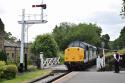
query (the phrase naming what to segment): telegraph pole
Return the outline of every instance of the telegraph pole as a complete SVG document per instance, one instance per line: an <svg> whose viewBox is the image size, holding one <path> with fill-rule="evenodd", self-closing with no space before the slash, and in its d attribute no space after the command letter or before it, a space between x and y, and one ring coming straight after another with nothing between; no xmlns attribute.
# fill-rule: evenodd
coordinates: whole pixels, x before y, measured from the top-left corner
<svg viewBox="0 0 125 83"><path fill-rule="evenodd" d="M46 9L46 4L43 4L43 0L42 3L38 5L32 5L32 7L41 7L41 10L40 19L36 20L38 19L31 19L33 20L29 19L31 20L26 20L25 17L26 17L25 14L25 9L22 9L22 20L17 22L20 24L22 24L21 37L21 43L20 48L21 46L20 53L20 60L19 71L22 72L24 71L24 63L23 65L24 61L24 46L25 32L25 27L27 24L27 28L29 24L38 24L47 23L46 19L45 21L44 18L43 13L43 9ZM33 16L34 16L34 15L33 14Z"/></svg>

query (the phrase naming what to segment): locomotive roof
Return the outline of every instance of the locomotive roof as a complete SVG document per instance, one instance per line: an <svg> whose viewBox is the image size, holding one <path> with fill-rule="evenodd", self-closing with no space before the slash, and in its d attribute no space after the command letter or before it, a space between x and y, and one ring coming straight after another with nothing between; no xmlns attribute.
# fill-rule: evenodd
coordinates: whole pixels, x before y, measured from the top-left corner
<svg viewBox="0 0 125 83"><path fill-rule="evenodd" d="M68 47L70 47L74 45L74 43L75 43L80 46L81 44L85 46L91 47L96 49L96 47L92 45L85 42L80 41L76 40L78 41L74 41L70 43Z"/></svg>

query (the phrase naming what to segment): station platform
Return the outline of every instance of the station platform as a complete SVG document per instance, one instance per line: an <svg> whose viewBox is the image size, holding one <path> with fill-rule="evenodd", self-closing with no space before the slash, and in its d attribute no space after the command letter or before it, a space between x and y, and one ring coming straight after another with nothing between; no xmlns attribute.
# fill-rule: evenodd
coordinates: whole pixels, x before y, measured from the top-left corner
<svg viewBox="0 0 125 83"><path fill-rule="evenodd" d="M111 72L106 71L104 72L100 72L90 71L92 72L88 71L90 72L84 71L80 72L72 72L69 74L60 79L53 83L125 83L125 71L120 71L120 73L114 73L114 71L109 71Z"/></svg>

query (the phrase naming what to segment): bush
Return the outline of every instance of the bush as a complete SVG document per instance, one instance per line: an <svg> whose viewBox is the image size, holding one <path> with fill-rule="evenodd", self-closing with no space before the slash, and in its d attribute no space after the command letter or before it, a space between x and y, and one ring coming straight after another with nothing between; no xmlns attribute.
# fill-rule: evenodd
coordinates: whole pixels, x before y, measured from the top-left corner
<svg viewBox="0 0 125 83"><path fill-rule="evenodd" d="M45 58L49 58L59 56L57 55L59 48L58 50L58 46L55 40L54 41L54 37L50 34L43 34L45 35L41 35L37 36L37 37L31 46L31 50L30 48L31 52L35 55L38 55L39 57L40 52L43 52L43 54Z"/></svg>
<svg viewBox="0 0 125 83"><path fill-rule="evenodd" d="M118 51L120 54L125 54L125 48Z"/></svg>
<svg viewBox="0 0 125 83"><path fill-rule="evenodd" d="M11 79L16 77L17 69L16 65L5 65L7 66L3 66L3 72L1 76L1 78L7 79Z"/></svg>
<svg viewBox="0 0 125 83"><path fill-rule="evenodd" d="M5 64L5 62L4 61L0 61L0 79L1 77L2 76Z"/></svg>
<svg viewBox="0 0 125 83"><path fill-rule="evenodd" d="M105 67L99 70L100 71L112 71L114 67L114 60L115 60L113 56L111 54L110 56L106 56L105 59Z"/></svg>
<svg viewBox="0 0 125 83"><path fill-rule="evenodd" d="M63 64L64 64L64 53L63 52L59 52L58 54L60 58L60 63Z"/></svg>
<svg viewBox="0 0 125 83"><path fill-rule="evenodd" d="M114 61L115 59L114 58L110 58L107 62L105 67L105 71L112 71L113 69Z"/></svg>
<svg viewBox="0 0 125 83"><path fill-rule="evenodd" d="M0 67L0 79L1 79L4 72L3 73L4 68L3 70L4 67Z"/></svg>
<svg viewBox="0 0 125 83"><path fill-rule="evenodd" d="M3 66L5 66L5 62L4 61L0 61L0 67Z"/></svg>

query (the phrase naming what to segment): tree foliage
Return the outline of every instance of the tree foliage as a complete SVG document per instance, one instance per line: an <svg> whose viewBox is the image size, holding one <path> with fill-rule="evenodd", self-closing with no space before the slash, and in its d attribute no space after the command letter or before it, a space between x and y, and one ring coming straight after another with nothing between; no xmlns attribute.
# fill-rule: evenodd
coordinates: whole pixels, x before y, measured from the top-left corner
<svg viewBox="0 0 125 83"><path fill-rule="evenodd" d="M13 36L11 32L8 32L4 31L4 24L0 18L0 35L2 31L3 34L5 39L6 40L11 42L15 42L17 39L17 38Z"/></svg>
<svg viewBox="0 0 125 83"><path fill-rule="evenodd" d="M62 23L58 26L55 26L55 27L52 34L53 34L54 38L58 44L61 50L65 48L69 42L69 37L71 39L70 37L74 36L73 35L73 33L72 28L76 26L75 24L67 23L68 22L64 22ZM74 39L72 39L72 40L73 40Z"/></svg>
<svg viewBox="0 0 125 83"><path fill-rule="evenodd" d="M104 48L110 49L108 48L110 48L109 45L110 36L107 34L103 35L102 36L102 41L105 43Z"/></svg>
<svg viewBox="0 0 125 83"><path fill-rule="evenodd" d="M124 43L125 39L125 28L124 26L120 33L120 36L116 39L114 41L110 42L110 47L113 49L120 49L125 48L125 41ZM120 14L121 16L125 17L125 0L122 0L122 6Z"/></svg>
<svg viewBox="0 0 125 83"><path fill-rule="evenodd" d="M0 49L0 61L5 61L6 63L7 57L5 51L4 51Z"/></svg>
<svg viewBox="0 0 125 83"><path fill-rule="evenodd" d="M43 51L44 57L56 57L58 52L58 48L57 44L52 35L48 34L43 34L45 35L38 35L35 40L31 46L31 52L35 55L39 55L41 51L42 53Z"/></svg>
<svg viewBox="0 0 125 83"><path fill-rule="evenodd" d="M125 0L121 0L123 1L122 5L121 14L123 16L125 16Z"/></svg>
<svg viewBox="0 0 125 83"><path fill-rule="evenodd" d="M125 28L124 26L120 33L119 40L118 38L119 42L118 41L120 48L124 48L125 46Z"/></svg>
<svg viewBox="0 0 125 83"><path fill-rule="evenodd" d="M115 49L120 49L125 48L125 28L124 26L120 33L120 35L117 39L112 42L112 48Z"/></svg>
<svg viewBox="0 0 125 83"><path fill-rule="evenodd" d="M17 38L13 36L11 32L5 32L5 40L12 42L14 42L18 39Z"/></svg>
<svg viewBox="0 0 125 83"><path fill-rule="evenodd" d="M0 20L0 33L1 31L4 32L4 25L1 19Z"/></svg>
<svg viewBox="0 0 125 83"><path fill-rule="evenodd" d="M69 43L75 40L78 40L83 41L89 43L93 45L100 46L101 44L100 45L101 41L101 35L102 29L95 24L91 24L91 23L89 24L81 23L77 25L75 24L64 22L62 23L58 26L55 27L53 31L53 34L55 39L58 44L60 49L63 50L66 48Z"/></svg>

